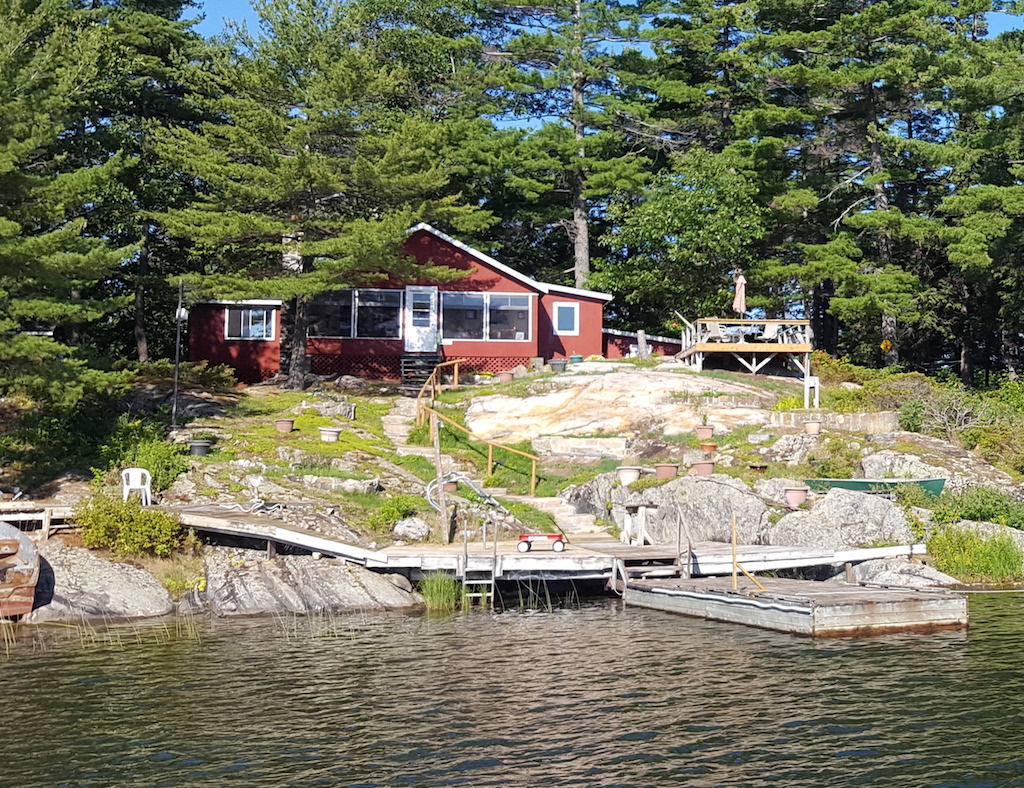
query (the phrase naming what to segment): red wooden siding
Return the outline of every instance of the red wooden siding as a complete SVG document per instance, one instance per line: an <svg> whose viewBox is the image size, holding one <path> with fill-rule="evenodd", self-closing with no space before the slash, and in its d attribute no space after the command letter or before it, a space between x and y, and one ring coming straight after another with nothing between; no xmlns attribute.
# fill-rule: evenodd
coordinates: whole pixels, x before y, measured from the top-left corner
<svg viewBox="0 0 1024 788"><path fill-rule="evenodd" d="M225 322L227 311L226 306L215 304L196 304L190 309L189 324L189 358L194 361L206 360L212 365L225 364L234 368L239 381L250 383L267 379L278 373L280 366L280 309L275 309L275 340L225 340Z"/></svg>
<svg viewBox="0 0 1024 788"><path fill-rule="evenodd" d="M604 334L604 349L603 354L606 359L617 359L629 357L631 348L637 344L636 334L630 333L628 335ZM682 349L681 340L670 340L666 338L656 339L648 336L648 345L653 355L667 356L674 355Z"/></svg>

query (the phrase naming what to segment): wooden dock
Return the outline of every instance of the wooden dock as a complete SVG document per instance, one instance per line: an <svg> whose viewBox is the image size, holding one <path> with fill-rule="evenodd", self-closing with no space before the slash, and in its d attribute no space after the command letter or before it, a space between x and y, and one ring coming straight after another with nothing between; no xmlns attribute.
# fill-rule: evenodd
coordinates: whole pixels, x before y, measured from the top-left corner
<svg viewBox="0 0 1024 788"><path fill-rule="evenodd" d="M818 637L866 636L898 632L932 632L940 630L966 628L968 621L967 601L965 595L943 590L928 591L900 588L768 578L758 578L765 591L746 578L741 579L734 591L731 577L714 578L629 580L623 593L627 604L712 620L740 624L805 636Z"/></svg>
<svg viewBox="0 0 1024 788"><path fill-rule="evenodd" d="M570 581L603 581L623 592L627 604L809 636L869 635L899 631L925 632L967 626L966 598L955 593L759 578L766 590L760 591L749 579L741 579L737 590L733 590L731 577L712 577L732 573L732 546L726 543L698 542L683 556L664 546L635 546L595 534L579 535L561 553L539 547L523 554L517 550L518 541L440 545L421 543L370 549L257 513L215 505L176 507L185 527L250 541L273 555L280 544L331 556L381 572L400 573L415 581L432 572L450 572L465 584L494 588L497 582ZM924 552L922 545L844 551L816 550L796 547L738 545L736 560L749 572L849 562ZM17 525L44 540L52 530L73 527L70 508L38 502L0 503L0 519Z"/></svg>

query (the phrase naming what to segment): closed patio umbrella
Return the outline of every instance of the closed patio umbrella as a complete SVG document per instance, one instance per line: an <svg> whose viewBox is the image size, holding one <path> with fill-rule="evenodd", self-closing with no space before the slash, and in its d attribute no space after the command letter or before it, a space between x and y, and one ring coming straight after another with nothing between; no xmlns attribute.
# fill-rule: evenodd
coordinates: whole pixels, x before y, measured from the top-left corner
<svg viewBox="0 0 1024 788"><path fill-rule="evenodd" d="M745 297L746 281L741 272L735 280L735 294L732 306L733 310L743 316L746 312L746 302Z"/></svg>

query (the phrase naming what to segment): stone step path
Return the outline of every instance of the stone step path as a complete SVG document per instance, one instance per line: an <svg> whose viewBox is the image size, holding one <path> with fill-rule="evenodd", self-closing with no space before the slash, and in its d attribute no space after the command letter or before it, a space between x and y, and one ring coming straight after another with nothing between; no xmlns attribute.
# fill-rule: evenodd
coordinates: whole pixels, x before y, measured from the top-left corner
<svg viewBox="0 0 1024 788"><path fill-rule="evenodd" d="M578 513L575 507L558 497L538 497L526 495L510 495L502 488L485 488L485 492L505 500L523 503L552 514L559 529L568 534L595 534L605 532L605 528L597 525L595 515ZM398 398L392 408L382 419L385 435L392 443L400 456L420 455L434 463L435 457L433 447L408 446L407 439L415 423L416 402L413 398ZM457 472L469 474L469 469L449 455L441 453L442 473Z"/></svg>

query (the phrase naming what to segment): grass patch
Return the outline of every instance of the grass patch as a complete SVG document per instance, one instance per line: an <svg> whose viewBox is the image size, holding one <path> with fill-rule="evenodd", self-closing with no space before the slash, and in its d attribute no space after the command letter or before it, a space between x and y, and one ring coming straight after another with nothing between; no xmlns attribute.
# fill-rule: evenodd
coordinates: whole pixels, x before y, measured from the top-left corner
<svg viewBox="0 0 1024 788"><path fill-rule="evenodd" d="M159 579L175 601L180 600L190 590L204 591L206 584L203 559L200 555L184 552L180 552L164 558L156 557L144 557L132 561Z"/></svg>
<svg viewBox="0 0 1024 788"><path fill-rule="evenodd" d="M418 455L405 455L395 459L393 463L409 471L424 481L429 481L436 478L436 469L433 462L422 456Z"/></svg>
<svg viewBox="0 0 1024 788"><path fill-rule="evenodd" d="M453 612L457 609L461 591L460 584L454 576L445 572L436 572L425 576L417 585L417 590L424 598L428 612Z"/></svg>
<svg viewBox="0 0 1024 788"><path fill-rule="evenodd" d="M932 555L936 568L965 582L1003 582L1021 578L1023 555L1010 535L986 537L964 528L944 526L928 540L928 551Z"/></svg>
<svg viewBox="0 0 1024 788"><path fill-rule="evenodd" d="M1019 502L1001 491L983 487L974 487L955 494L944 492L932 506L937 524L942 525L951 524L961 520L967 520L996 523L1024 531L1024 503Z"/></svg>
<svg viewBox="0 0 1024 788"><path fill-rule="evenodd" d="M638 491L655 487L660 486L672 481L679 477L661 478L657 478L654 476L645 476L629 484L626 488L632 491Z"/></svg>

